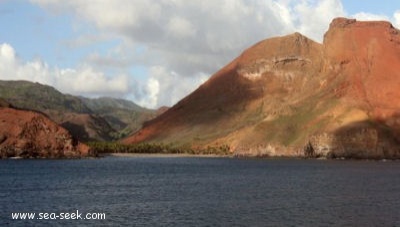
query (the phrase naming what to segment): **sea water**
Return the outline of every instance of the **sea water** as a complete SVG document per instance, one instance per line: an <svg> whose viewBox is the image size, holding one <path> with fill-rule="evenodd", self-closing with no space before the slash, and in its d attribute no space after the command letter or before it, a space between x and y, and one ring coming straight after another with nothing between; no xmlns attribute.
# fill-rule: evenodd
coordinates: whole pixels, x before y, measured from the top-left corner
<svg viewBox="0 0 400 227"><path fill-rule="evenodd" d="M180 157L107 157L98 159L66 160L0 160L0 226L400 226L400 161L343 161L280 159L244 159L222 158ZM16 220L12 215L18 213L35 213L34 219ZM86 218L86 214L103 214L96 220ZM76 218L80 214L81 219Z"/></svg>

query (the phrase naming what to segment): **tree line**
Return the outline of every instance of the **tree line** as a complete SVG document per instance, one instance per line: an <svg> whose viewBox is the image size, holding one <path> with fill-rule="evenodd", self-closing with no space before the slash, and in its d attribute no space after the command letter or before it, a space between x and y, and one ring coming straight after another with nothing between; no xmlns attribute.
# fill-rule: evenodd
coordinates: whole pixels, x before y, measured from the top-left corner
<svg viewBox="0 0 400 227"><path fill-rule="evenodd" d="M116 142L101 142L98 141L94 142L89 142L87 143L91 150L99 154L110 153L138 153L171 154L200 154L227 155L231 154L230 151L230 147L227 145L213 146L209 146L202 148L193 148L189 146L177 146L172 144L154 143L125 144L120 143Z"/></svg>

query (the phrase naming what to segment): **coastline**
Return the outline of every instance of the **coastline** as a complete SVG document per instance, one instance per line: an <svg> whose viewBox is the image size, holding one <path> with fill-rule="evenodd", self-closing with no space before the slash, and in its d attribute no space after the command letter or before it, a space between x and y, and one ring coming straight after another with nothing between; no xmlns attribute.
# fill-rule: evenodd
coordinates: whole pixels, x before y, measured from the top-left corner
<svg viewBox="0 0 400 227"><path fill-rule="evenodd" d="M378 159L364 159L340 158L330 159L325 157L315 158L308 158L292 156L266 156L262 157L252 156L241 156L229 155L207 154L199 154L177 153L103 153L98 156L99 158L106 157L121 157L144 158L189 158L187 157L195 158L193 157L202 158L228 158L251 159L295 159L310 160L327 161L331 160L336 161L344 161L348 160L359 161L378 161L382 162L393 161L398 161L398 159L384 159L386 158Z"/></svg>
<svg viewBox="0 0 400 227"><path fill-rule="evenodd" d="M174 153L125 153L104 153L99 155L101 156L99 157L140 157L147 158L145 157L158 158L179 158L190 157L211 158L230 158L234 157L231 155L227 155L207 154L198 154Z"/></svg>

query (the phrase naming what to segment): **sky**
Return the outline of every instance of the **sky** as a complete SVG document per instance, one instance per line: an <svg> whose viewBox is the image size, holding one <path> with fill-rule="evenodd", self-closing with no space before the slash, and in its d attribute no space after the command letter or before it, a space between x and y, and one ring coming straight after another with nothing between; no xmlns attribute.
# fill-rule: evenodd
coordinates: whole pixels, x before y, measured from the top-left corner
<svg viewBox="0 0 400 227"><path fill-rule="evenodd" d="M194 90L218 70L235 58L244 50L259 41L267 38L299 32L320 43L332 19L336 17L346 17L361 20L388 20L396 27L400 28L400 1L386 0L375 1L371 0L215 0L16 0L0 0L0 80L27 80L52 86L64 93L89 97L107 96L127 99L148 108L157 108L163 106L171 106Z"/></svg>

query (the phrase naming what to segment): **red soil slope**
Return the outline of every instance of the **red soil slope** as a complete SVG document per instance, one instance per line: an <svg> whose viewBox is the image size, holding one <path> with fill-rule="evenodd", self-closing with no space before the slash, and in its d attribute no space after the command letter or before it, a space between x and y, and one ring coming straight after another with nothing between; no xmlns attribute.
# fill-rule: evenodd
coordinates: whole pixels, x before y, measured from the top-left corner
<svg viewBox="0 0 400 227"><path fill-rule="evenodd" d="M345 91L347 97L370 110L370 115L375 118L384 120L389 119L400 112L400 31L396 29L388 22L361 22L342 18L336 20L331 23L329 31L325 34L324 41L324 48L325 58L330 62L327 65L340 68L334 68L333 71L340 70L340 73L346 75L346 82L342 87Z"/></svg>

